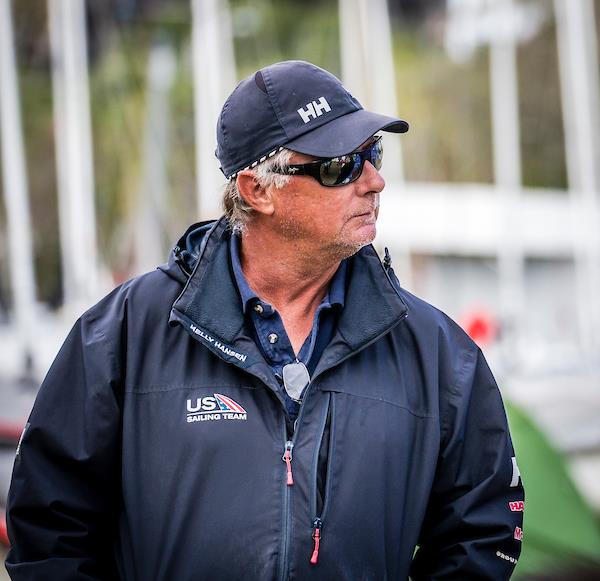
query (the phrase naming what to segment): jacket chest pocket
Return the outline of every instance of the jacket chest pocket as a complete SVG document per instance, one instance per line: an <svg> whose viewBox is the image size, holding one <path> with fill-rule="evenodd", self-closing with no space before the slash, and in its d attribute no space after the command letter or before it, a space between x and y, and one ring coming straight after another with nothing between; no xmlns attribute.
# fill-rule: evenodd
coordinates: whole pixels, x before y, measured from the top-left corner
<svg viewBox="0 0 600 581"><path fill-rule="evenodd" d="M437 424L437 415L417 412L409 406L402 397L398 398L367 395L346 389L326 386L320 390L330 395L332 421L336 427L332 437L342 440L334 445L339 449L351 449L353 458L362 453L373 456L387 458L391 461L401 452L406 453L410 452L410 445L419 435L420 431L433 422Z"/></svg>

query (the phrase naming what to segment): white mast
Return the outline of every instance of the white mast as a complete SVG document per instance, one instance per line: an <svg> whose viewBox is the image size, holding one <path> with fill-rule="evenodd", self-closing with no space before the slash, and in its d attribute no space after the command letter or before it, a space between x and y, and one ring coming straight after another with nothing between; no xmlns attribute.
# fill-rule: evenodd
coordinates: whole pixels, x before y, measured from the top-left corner
<svg viewBox="0 0 600 581"><path fill-rule="evenodd" d="M338 0L342 80L345 86L361 103L367 109L394 117L398 116L396 81L390 23L387 0ZM385 153L382 174L389 184L402 184L404 180L402 149L400 138L391 134L385 139L384 147ZM399 232L402 242L394 251L395 268L402 285L408 288L412 288L412 271L410 261L410 247L407 239ZM381 201L385 205L385 195Z"/></svg>
<svg viewBox="0 0 600 581"><path fill-rule="evenodd" d="M522 182L520 134L518 84L517 79L516 48L518 32L518 22L514 15L514 0L497 0L498 22L508 23L505 28L499 26L490 39L490 84L492 123L493 167L497 190L503 201L502 227L506 233L498 250L498 263L502 327L502 339L505 362L518 363L521 325L524 306L524 263L521 242L517 234L518 212Z"/></svg>
<svg viewBox="0 0 600 581"><path fill-rule="evenodd" d="M166 233L165 222L167 215L167 165L169 146L169 94L173 83L176 70L176 60L172 47L167 44L158 44L151 47L148 65L147 104L144 138L142 186L139 191L135 214L135 273L138 274L153 269L166 259L165 249Z"/></svg>
<svg viewBox="0 0 600 581"><path fill-rule="evenodd" d="M91 131L88 79L85 13L85 3L81 1L63 0L49 0L48 4L54 103L56 152L57 166L64 297L67 308L77 310L89 305L101 291L98 287L98 266Z"/></svg>
<svg viewBox="0 0 600 581"><path fill-rule="evenodd" d="M592 0L555 0L554 4L559 54L559 64L569 187L575 207L580 206L583 211L578 214L584 219L572 225L576 242L576 260L578 291L578 308L582 347L590 358L596 358L600 349L600 238L600 220L598 198L600 191L600 113L599 80L594 8Z"/></svg>
<svg viewBox="0 0 600 581"><path fill-rule="evenodd" d="M14 313L20 350L24 356L24 365L32 354L32 327L36 299L29 200L19 98L19 92L16 69L10 0L0 0L0 118L3 184L7 223L10 272Z"/></svg>
<svg viewBox="0 0 600 581"><path fill-rule="evenodd" d="M196 173L198 206L201 219L217 218L222 212L220 206L221 190L225 180L214 153L216 146L216 126L219 113L227 94L234 88L235 74L231 19L228 0L192 0L193 36L193 73L195 92Z"/></svg>
<svg viewBox="0 0 600 581"><path fill-rule="evenodd" d="M365 108L394 117L398 116L398 109L396 91L396 80L391 37L391 28L386 0L338 0L342 80L345 86L362 104ZM385 163L383 173L386 178L393 182L403 181L403 166L400 139L385 139Z"/></svg>

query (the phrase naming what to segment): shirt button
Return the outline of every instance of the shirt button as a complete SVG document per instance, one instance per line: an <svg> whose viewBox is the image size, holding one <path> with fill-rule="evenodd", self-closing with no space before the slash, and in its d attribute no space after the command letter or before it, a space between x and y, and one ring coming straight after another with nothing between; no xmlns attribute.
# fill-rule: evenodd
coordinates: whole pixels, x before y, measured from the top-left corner
<svg viewBox="0 0 600 581"><path fill-rule="evenodd" d="M272 333L268 335L268 340L270 344L275 344L278 340L278 335L274 333Z"/></svg>
<svg viewBox="0 0 600 581"><path fill-rule="evenodd" d="M264 309L262 305L258 303L253 307L254 311L260 315L261 314L264 312Z"/></svg>

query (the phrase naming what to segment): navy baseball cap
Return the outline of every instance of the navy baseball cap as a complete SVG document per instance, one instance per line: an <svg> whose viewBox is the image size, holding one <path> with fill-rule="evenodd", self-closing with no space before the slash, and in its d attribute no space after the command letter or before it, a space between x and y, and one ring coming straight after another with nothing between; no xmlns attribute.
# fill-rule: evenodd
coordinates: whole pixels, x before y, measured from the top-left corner
<svg viewBox="0 0 600 581"><path fill-rule="evenodd" d="M364 110L361 104L344 88L340 80L325 70L305 61L284 61L263 68L239 83L224 104L217 125L217 148L215 153L221 164L221 170L227 178L233 177L239 171L253 167L276 153L283 147L312 156L325 158L339 156L353 151L370 137L381 130L404 134L408 129L408 123L400 119L378 114Z"/></svg>

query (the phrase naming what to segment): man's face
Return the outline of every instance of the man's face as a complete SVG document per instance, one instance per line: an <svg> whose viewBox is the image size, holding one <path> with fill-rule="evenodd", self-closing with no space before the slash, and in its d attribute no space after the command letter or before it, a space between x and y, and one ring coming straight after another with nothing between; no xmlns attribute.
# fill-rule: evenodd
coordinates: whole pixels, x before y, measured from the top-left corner
<svg viewBox="0 0 600 581"><path fill-rule="evenodd" d="M372 242L376 234L376 224L379 208L379 193L383 190L385 183L382 177L370 162L366 160L361 175L357 180L344 186L326 187L310 176L291 176L288 184L279 189L272 188L275 211L273 215L275 226L290 241L306 241L323 253L331 254L332 258L344 258L352 255L362 247ZM294 164L307 163L316 159L296 152L289 163ZM370 139L357 149L362 149L371 143Z"/></svg>

